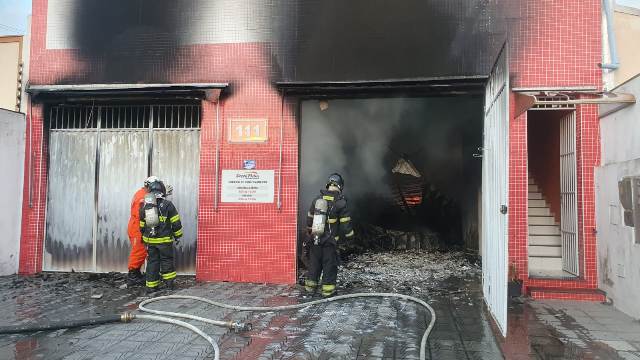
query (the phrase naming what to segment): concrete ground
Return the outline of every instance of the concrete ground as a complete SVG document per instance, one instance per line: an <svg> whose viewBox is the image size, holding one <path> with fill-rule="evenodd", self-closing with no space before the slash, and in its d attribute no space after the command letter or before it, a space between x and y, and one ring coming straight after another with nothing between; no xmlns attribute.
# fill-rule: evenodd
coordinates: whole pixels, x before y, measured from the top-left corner
<svg viewBox="0 0 640 360"><path fill-rule="evenodd" d="M509 311L509 332L506 340L495 337L483 305L478 267L455 255L414 253L364 255L342 266L339 280L341 293L381 291L403 293L424 299L433 306L437 314L437 322L428 342L427 359L640 359L640 323L607 305L586 302L534 301L512 302ZM430 318L429 313L413 304L391 299L359 299L320 305L299 310L275 313L235 312L185 300L151 304L152 308L190 313L214 319L235 320L253 323L253 331L238 334L225 329L194 322L217 341L221 349L221 359L418 359L421 336ZM214 353L206 342L189 331L169 325L145 321L138 321L128 324L116 324L69 330L18 335L0 335L0 359L212 359ZM123 288L125 281L123 274L65 274L58 273L24 277L16 276L0 277L0 325L86 318L126 311L135 311L139 302L146 298L141 288ZM258 284L212 283L196 283L191 277L179 277L179 288L174 293L200 296L232 304L251 305L279 305L303 302L296 287Z"/></svg>
<svg viewBox="0 0 640 360"><path fill-rule="evenodd" d="M559 301L548 300L540 301L528 300L521 304L514 304L510 307L508 322L509 329L507 339L499 342L507 359L612 359L640 360L640 323L609 305L591 302Z"/></svg>
<svg viewBox="0 0 640 360"><path fill-rule="evenodd" d="M215 319L248 321L253 324L253 331L238 334L218 327L192 322L218 341L221 349L221 359L418 359L421 337L430 318L430 314L412 303L387 299L358 299L320 305L299 310L276 313L236 313L201 303L180 300L149 305L164 310L186 312ZM379 282L379 291L398 291L427 300L435 309L438 321L428 340L427 359L503 359L483 308L477 265L464 264L464 258L448 257L450 268L443 269L442 265L432 264L432 277L424 267L420 272L429 279L407 275L405 280L384 281L384 265L410 274L412 269L426 266L424 254L414 253L411 258L393 256L375 261L384 263L383 268L369 262L371 258L351 262L343 268L345 275L356 270L359 275L357 281L341 278L342 294L369 290L362 274L369 274ZM186 330L169 325L144 321L137 321L129 324L115 324L79 329L20 335L0 335L0 359L212 359L212 349L205 341ZM27 278L15 276L0 277L0 326L8 324L83 318L108 313L134 310L144 296L136 289L121 289L124 280L123 275L45 274ZM195 283L191 278L181 278L178 293L201 296L233 304L252 305L280 305L303 302L296 287L225 283ZM452 276L452 268L464 268L464 272ZM398 261L405 264L405 270L398 269Z"/></svg>

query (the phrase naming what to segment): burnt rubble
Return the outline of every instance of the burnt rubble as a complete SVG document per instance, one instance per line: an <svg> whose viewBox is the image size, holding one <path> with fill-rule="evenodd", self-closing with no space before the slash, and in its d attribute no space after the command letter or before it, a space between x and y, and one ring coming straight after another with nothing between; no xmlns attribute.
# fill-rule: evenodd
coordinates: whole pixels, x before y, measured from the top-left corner
<svg viewBox="0 0 640 360"><path fill-rule="evenodd" d="M456 291L461 288L455 283L466 280L477 281L481 273L481 266L479 261L460 251L440 252L436 251L410 250L411 251L395 252L367 253L355 256L343 265L339 271L338 282L340 287L346 289L355 289L359 291L410 293L414 294L425 294L444 291Z"/></svg>

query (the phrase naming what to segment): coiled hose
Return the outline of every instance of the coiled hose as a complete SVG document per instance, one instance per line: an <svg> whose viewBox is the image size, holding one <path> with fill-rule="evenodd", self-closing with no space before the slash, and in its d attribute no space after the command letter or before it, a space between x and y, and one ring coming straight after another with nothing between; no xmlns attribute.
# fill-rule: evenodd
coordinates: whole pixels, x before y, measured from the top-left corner
<svg viewBox="0 0 640 360"><path fill-rule="evenodd" d="M420 360L426 359L426 343L429 335L434 327L436 319L436 315L434 310L429 304L422 300L411 296L393 293L354 293L297 304L268 307L231 305L200 297L185 295L170 295L153 298L143 301L139 305L139 310L145 312L166 316L179 317L203 322L219 326L228 327L239 331L250 330L250 325L246 324L219 321L188 314L172 312L150 309L144 306L150 303L164 300L179 299L185 299L198 301L219 307L237 311L245 311L266 312L292 310L304 308L311 306L348 299L361 298L381 297L386 298L398 298L416 303L426 308L431 314L431 318L429 324L422 337L420 351ZM219 350L216 344L214 347L214 359L219 360Z"/></svg>
<svg viewBox="0 0 640 360"><path fill-rule="evenodd" d="M126 313L117 315L108 315L95 318L67 321L63 321L45 324L25 324L0 327L0 334L10 334L74 328L120 322L127 323L135 319L151 320L180 326L192 331L206 340L212 347L214 351L214 359L219 360L220 349L216 342L199 328L183 321L172 318L174 317L194 320L239 331L251 331L251 325L247 323L232 322L215 320L189 314L150 309L144 306L154 302L175 299L195 300L219 307L237 311L244 311L265 312L293 310L346 299L379 297L388 298L398 298L416 303L426 308L431 314L430 322L422 337L420 351L420 359L424 360L426 356L426 345L427 339L435 324L436 314L432 307L424 301L408 295L389 293L354 293L298 304L268 307L231 305L200 297L185 295L174 295L160 296L142 301L139 305L139 311L155 314L151 315Z"/></svg>

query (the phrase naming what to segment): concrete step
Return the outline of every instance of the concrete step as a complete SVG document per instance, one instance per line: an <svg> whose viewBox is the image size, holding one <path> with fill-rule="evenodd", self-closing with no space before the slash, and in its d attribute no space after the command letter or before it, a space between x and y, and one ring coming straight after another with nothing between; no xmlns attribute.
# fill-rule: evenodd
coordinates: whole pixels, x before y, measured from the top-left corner
<svg viewBox="0 0 640 360"><path fill-rule="evenodd" d="M560 230L558 226L554 225L529 225L528 229L529 233L529 235L560 235Z"/></svg>
<svg viewBox="0 0 640 360"><path fill-rule="evenodd" d="M562 257L562 246L531 246L531 244L528 248L529 252L529 258L536 257L550 257L548 258L557 257Z"/></svg>
<svg viewBox="0 0 640 360"><path fill-rule="evenodd" d="M528 212L529 217L536 216L551 216L551 212L549 208L547 207L529 207Z"/></svg>
<svg viewBox="0 0 640 360"><path fill-rule="evenodd" d="M533 184L529 184L528 187L528 191L531 192L539 192L539 189L537 185Z"/></svg>
<svg viewBox="0 0 640 360"><path fill-rule="evenodd" d="M528 199L531 200L542 200L543 198L542 194L538 192L533 192L529 191L528 194Z"/></svg>
<svg viewBox="0 0 640 360"><path fill-rule="evenodd" d="M561 246L562 240L560 235L534 235L529 237L529 246Z"/></svg>
<svg viewBox="0 0 640 360"><path fill-rule="evenodd" d="M530 272L535 271L547 270L550 271L562 271L562 257L529 257L529 263L528 265Z"/></svg>
<svg viewBox="0 0 640 360"><path fill-rule="evenodd" d="M531 225L557 225L553 216L529 216L528 219L528 224Z"/></svg>
<svg viewBox="0 0 640 360"><path fill-rule="evenodd" d="M528 184L531 185L535 185L535 182L532 177L529 176L528 180Z"/></svg>
<svg viewBox="0 0 640 360"><path fill-rule="evenodd" d="M535 200L529 200L528 203L528 207L531 208L546 208L547 206L546 201L544 200L537 200L533 199Z"/></svg>

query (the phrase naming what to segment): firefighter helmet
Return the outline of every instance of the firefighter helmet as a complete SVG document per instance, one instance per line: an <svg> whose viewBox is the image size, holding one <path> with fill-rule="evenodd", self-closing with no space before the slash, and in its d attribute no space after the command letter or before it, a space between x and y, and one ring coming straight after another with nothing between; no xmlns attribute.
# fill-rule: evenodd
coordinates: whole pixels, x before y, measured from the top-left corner
<svg viewBox="0 0 640 360"><path fill-rule="evenodd" d="M151 176L146 179L145 179L144 183L144 187L148 189L150 189L151 184L152 184L159 181L159 178L155 176Z"/></svg>
<svg viewBox="0 0 640 360"><path fill-rule="evenodd" d="M342 191L344 186L344 181L341 175L337 173L334 173L329 176L326 186L327 190L328 189L330 185L334 185L338 187Z"/></svg>
<svg viewBox="0 0 640 360"><path fill-rule="evenodd" d="M166 196L166 187L161 181L157 180L150 184L148 188L149 192L154 193L158 196L162 197Z"/></svg>

